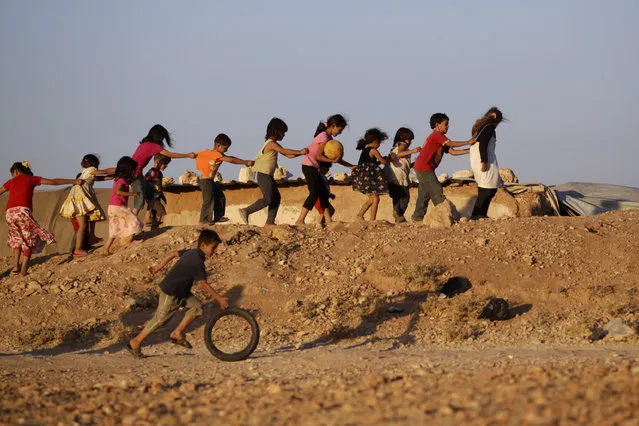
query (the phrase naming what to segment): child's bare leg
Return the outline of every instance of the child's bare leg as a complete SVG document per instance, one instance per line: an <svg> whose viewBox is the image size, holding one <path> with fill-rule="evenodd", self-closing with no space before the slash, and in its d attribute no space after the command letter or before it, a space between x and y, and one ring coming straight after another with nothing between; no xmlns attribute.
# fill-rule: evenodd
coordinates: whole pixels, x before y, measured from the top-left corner
<svg viewBox="0 0 639 426"><path fill-rule="evenodd" d="M370 220L372 221L376 220L376 218L379 202L379 195L371 195L370 197L371 207Z"/></svg>
<svg viewBox="0 0 639 426"><path fill-rule="evenodd" d="M360 210L357 215L357 219L361 221L362 220L364 220L364 215L372 205L370 197L362 206Z"/></svg>
<svg viewBox="0 0 639 426"><path fill-rule="evenodd" d="M332 210L329 208L325 208L324 211L323 218L326 225L332 223L332 215L330 210Z"/></svg>
<svg viewBox="0 0 639 426"><path fill-rule="evenodd" d="M294 224L298 226L306 224L305 223L306 216L308 215L309 211L309 210L303 207L301 208L300 214L298 218Z"/></svg>
<svg viewBox="0 0 639 426"><path fill-rule="evenodd" d="M22 276L26 276L29 266L29 264L31 256L30 254L24 254L22 258L22 262L21 273Z"/></svg>
<svg viewBox="0 0 639 426"><path fill-rule="evenodd" d="M170 337L176 340L181 340L185 338L184 333L184 332L190 323L194 321L197 317L186 314L180 323L176 328L170 335Z"/></svg>
<svg viewBox="0 0 639 426"><path fill-rule="evenodd" d="M147 210L145 214L144 223L146 224L150 224L153 222L152 219L152 213L154 205L154 200L150 200L149 202L148 200L148 205Z"/></svg>
<svg viewBox="0 0 639 426"><path fill-rule="evenodd" d="M104 247L104 251L103 253L105 256L110 254L110 250L115 238L114 238L110 236L109 237Z"/></svg>
<svg viewBox="0 0 639 426"><path fill-rule="evenodd" d="M78 223L78 230L76 233L76 237L75 252L82 252L82 246L84 235L87 225L87 216L77 216L76 219Z"/></svg>
<svg viewBox="0 0 639 426"><path fill-rule="evenodd" d="M20 269L21 249L17 248L19 249L13 249L13 268L12 273L17 273L21 270Z"/></svg>
<svg viewBox="0 0 639 426"><path fill-rule="evenodd" d="M92 221L88 221L89 235L89 239L92 240L96 240L98 239L96 235L95 234L95 226L96 222Z"/></svg>
<svg viewBox="0 0 639 426"><path fill-rule="evenodd" d="M144 328L135 338L131 339L129 343L132 349L135 349L140 348L145 339L152 333L152 331L147 329L148 328Z"/></svg>

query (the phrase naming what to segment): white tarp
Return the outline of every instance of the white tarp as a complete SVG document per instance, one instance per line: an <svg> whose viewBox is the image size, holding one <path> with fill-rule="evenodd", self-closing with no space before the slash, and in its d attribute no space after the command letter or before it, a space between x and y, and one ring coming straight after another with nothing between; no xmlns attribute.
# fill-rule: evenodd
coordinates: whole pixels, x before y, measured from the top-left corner
<svg viewBox="0 0 639 426"><path fill-rule="evenodd" d="M567 214L575 216L589 216L611 211L639 209L639 188L616 185L588 183L571 182L552 187L556 194L560 202L562 208Z"/></svg>

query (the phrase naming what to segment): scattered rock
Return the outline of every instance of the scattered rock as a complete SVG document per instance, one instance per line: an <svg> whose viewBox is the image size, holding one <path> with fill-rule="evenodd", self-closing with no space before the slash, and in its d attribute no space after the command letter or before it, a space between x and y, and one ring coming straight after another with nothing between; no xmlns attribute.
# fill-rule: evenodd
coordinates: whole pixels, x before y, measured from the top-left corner
<svg viewBox="0 0 639 426"><path fill-rule="evenodd" d="M604 330L607 331L607 336L615 340L623 340L635 334L634 330L632 328L625 324L623 320L619 318L614 318L603 327Z"/></svg>
<svg viewBox="0 0 639 426"><path fill-rule="evenodd" d="M519 179L518 178L512 170L508 168L500 168L499 170L499 174L501 178L504 183L519 183Z"/></svg>
<svg viewBox="0 0 639 426"><path fill-rule="evenodd" d="M424 217L423 224L431 227L432 228L448 228L450 227L461 218L461 214L457 210L454 204L453 204L448 200L443 200L445 201L436 206L430 205L427 210L426 216Z"/></svg>

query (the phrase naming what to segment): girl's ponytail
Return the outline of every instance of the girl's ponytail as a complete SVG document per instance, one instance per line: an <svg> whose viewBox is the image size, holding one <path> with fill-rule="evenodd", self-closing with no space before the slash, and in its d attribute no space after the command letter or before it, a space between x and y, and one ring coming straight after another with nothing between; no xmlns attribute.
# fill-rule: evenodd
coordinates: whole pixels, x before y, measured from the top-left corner
<svg viewBox="0 0 639 426"><path fill-rule="evenodd" d="M368 143L369 143L365 138L361 138L357 143L356 149L359 150L363 150Z"/></svg>
<svg viewBox="0 0 639 426"><path fill-rule="evenodd" d="M327 126L325 122L320 122L317 127L315 132L314 137L327 130Z"/></svg>

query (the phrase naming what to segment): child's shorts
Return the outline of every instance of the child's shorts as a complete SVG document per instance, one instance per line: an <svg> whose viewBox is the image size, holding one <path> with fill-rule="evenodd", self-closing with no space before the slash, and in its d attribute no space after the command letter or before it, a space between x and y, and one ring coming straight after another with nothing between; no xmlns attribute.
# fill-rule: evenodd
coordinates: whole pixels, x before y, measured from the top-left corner
<svg viewBox="0 0 639 426"><path fill-rule="evenodd" d="M187 309L185 316L189 316L195 318L201 316L203 312L202 302L193 295L192 295L186 299L181 299L166 294L160 290L159 293L159 300L157 309L153 317L149 320L145 326L146 329L152 332L166 323L179 308L180 306L184 305Z"/></svg>

